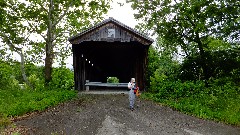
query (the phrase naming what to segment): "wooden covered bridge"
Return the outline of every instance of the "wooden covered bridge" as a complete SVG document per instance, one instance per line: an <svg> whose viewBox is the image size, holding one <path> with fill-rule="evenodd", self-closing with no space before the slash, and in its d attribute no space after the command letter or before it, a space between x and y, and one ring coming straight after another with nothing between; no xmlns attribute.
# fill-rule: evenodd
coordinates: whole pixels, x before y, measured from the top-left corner
<svg viewBox="0 0 240 135"><path fill-rule="evenodd" d="M129 82L132 77L136 78L136 81L140 88L140 89L145 90L145 75L147 60L148 50L153 41L152 39L141 33L110 17L110 18L103 21L92 27L85 30L74 36L69 38L70 43L72 44L73 60L74 73L75 87L76 90L86 90L86 80L89 80L91 82L99 82L106 83L108 77L117 77L120 83L125 83Z"/></svg>

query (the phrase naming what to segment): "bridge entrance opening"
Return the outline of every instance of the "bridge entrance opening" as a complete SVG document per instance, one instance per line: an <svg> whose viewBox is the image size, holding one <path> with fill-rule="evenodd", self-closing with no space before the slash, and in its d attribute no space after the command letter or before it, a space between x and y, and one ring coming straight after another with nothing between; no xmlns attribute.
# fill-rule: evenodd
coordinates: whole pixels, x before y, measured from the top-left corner
<svg viewBox="0 0 240 135"><path fill-rule="evenodd" d="M80 90L86 90L86 80L89 80L91 82L98 82L107 83L106 78L112 76L119 78L119 83L125 83L129 82L132 77L136 78L136 82L138 83L140 88L145 89L145 75L147 59L147 55L149 46L153 41L145 36L139 33L125 25L112 18L110 18L85 31L82 32L77 35L70 38L69 40L72 44L73 58L74 76L75 84L75 89Z"/></svg>

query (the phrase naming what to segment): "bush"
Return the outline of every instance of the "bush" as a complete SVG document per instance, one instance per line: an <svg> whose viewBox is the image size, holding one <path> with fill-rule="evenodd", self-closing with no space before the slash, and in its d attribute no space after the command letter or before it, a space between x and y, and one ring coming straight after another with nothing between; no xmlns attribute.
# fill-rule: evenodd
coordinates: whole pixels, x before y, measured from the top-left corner
<svg viewBox="0 0 240 135"><path fill-rule="evenodd" d="M19 81L14 78L17 77L21 81L19 73L20 68L13 67L8 63L0 62L0 86L1 84L0 91L0 128L9 124L10 122L9 117L13 117L25 114L26 113L34 111L41 111L51 106L53 106L65 101L73 98L77 96L76 91L71 90L74 84L73 77L73 72L69 69L61 67L62 68L53 68L52 78L53 78L49 86L51 87L44 87L44 79L42 67L37 67L31 64L28 68L33 72L27 71L29 81L33 87L33 89L25 84L25 89L20 89Z"/></svg>
<svg viewBox="0 0 240 135"><path fill-rule="evenodd" d="M25 83L24 87L27 89L32 90L36 90L40 91L45 89L44 86L44 80L39 78L39 77L36 76L38 75L32 74L28 77L28 81L30 82L31 86L28 86L25 82L24 85Z"/></svg>
<svg viewBox="0 0 240 135"><path fill-rule="evenodd" d="M236 51L229 49L230 50L210 51L206 51L205 57L206 57L205 63L206 63L208 71L208 73L207 71L208 77L219 78L223 78L228 77L233 78L239 82L240 80L240 61L239 59L240 53ZM200 55L195 55L193 56L185 58L181 66L178 78L185 81L188 80L195 80L204 79L203 76L201 57Z"/></svg>
<svg viewBox="0 0 240 135"><path fill-rule="evenodd" d="M205 51L204 55L205 59L203 60L198 51L192 50L188 52L189 54L187 57L183 58L181 63L174 61L174 57L175 53L171 46L169 48L168 43L161 39L157 41L158 48L150 48L149 51L148 64L146 72L146 82L149 93L142 94L142 97L166 104L181 111L198 116L199 117L213 119L226 122L231 124L240 125L240 57L239 48L237 45L231 45L222 41L215 39L205 45L209 45L203 50ZM206 74L203 74L203 64L206 66L207 70ZM190 48L193 47L190 43Z"/></svg>
<svg viewBox="0 0 240 135"><path fill-rule="evenodd" d="M8 63L1 61L0 64L0 87L1 85L0 89L10 89L10 90L14 89L18 89L20 88L18 84L19 83L17 79L16 81L14 74L14 70L9 63Z"/></svg>
<svg viewBox="0 0 240 135"><path fill-rule="evenodd" d="M119 79L116 77L108 77L107 79L107 83L119 83Z"/></svg>
<svg viewBox="0 0 240 135"><path fill-rule="evenodd" d="M47 108L51 106L53 106L65 101L69 100L77 96L77 95L76 91L72 90L44 90L40 91L32 90L0 90L0 116L6 116L1 118L0 119L0 125L5 125L7 121L6 117L12 117L22 115L29 112L36 111L42 111Z"/></svg>
<svg viewBox="0 0 240 135"><path fill-rule="evenodd" d="M154 93L147 93L142 95L142 97L166 104L183 112L203 118L211 119L228 123L236 125L240 125L240 88L230 81L220 85L217 85L221 79L211 80L210 87L204 87L204 82L199 81L197 82L193 82L189 81L185 82L177 81L168 81L162 82Z"/></svg>
<svg viewBox="0 0 240 135"><path fill-rule="evenodd" d="M73 72L69 69L64 67L60 67L58 68L53 68L52 77L52 81L50 83L50 88L53 89L62 89L69 90L73 89L74 85L74 76Z"/></svg>
<svg viewBox="0 0 240 135"><path fill-rule="evenodd" d="M0 130L1 132L1 128L4 127L5 127L11 123L10 119L5 115L0 113Z"/></svg>
<svg viewBox="0 0 240 135"><path fill-rule="evenodd" d="M166 76L163 74L159 75L159 74L156 75L155 73L155 77L151 77L151 81L150 92L155 93L157 93L159 97L164 98L175 98L186 97L190 96L194 94L200 93L204 88L204 82L200 81L193 82L191 81L181 82L180 80L174 81L172 81L168 80L167 76Z"/></svg>

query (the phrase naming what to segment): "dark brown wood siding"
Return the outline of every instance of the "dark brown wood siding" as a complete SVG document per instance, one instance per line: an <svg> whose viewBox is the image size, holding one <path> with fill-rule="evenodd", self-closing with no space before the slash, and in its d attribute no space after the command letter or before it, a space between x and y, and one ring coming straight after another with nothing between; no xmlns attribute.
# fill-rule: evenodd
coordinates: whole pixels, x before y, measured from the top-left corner
<svg viewBox="0 0 240 135"><path fill-rule="evenodd" d="M91 32L85 34L71 41L69 41L73 44L80 44L81 42L88 41L100 41L115 42L113 41L127 42L136 41L142 43L143 45L147 45L151 44L151 41L148 40L141 37L136 34L131 34L131 33L128 29L124 29L120 27L113 23L109 23L91 31ZM114 29L115 31L115 36L114 38L110 37L108 37L108 29Z"/></svg>

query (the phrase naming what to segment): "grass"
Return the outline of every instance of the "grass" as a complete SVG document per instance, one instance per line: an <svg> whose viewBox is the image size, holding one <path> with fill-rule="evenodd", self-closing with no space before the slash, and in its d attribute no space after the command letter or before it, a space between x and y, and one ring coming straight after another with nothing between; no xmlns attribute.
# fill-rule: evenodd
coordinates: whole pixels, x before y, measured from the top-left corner
<svg viewBox="0 0 240 135"><path fill-rule="evenodd" d="M231 93L225 92L227 93L219 93L221 92L209 94L203 92L198 94L192 95L188 97L174 98L168 97L164 98L160 98L156 96L158 94L146 93L142 94L141 97L145 99L150 99L161 103L176 109L187 114L193 115L198 117L200 118L209 119L222 122L233 125L240 126L240 94L235 92Z"/></svg>
<svg viewBox="0 0 240 135"><path fill-rule="evenodd" d="M47 90L39 91L19 90L0 90L0 127L7 126L10 122L9 118L12 117L19 116L25 114L29 112L40 111L42 111L51 106L54 106L60 103L71 99L77 96L76 92L72 90Z"/></svg>

